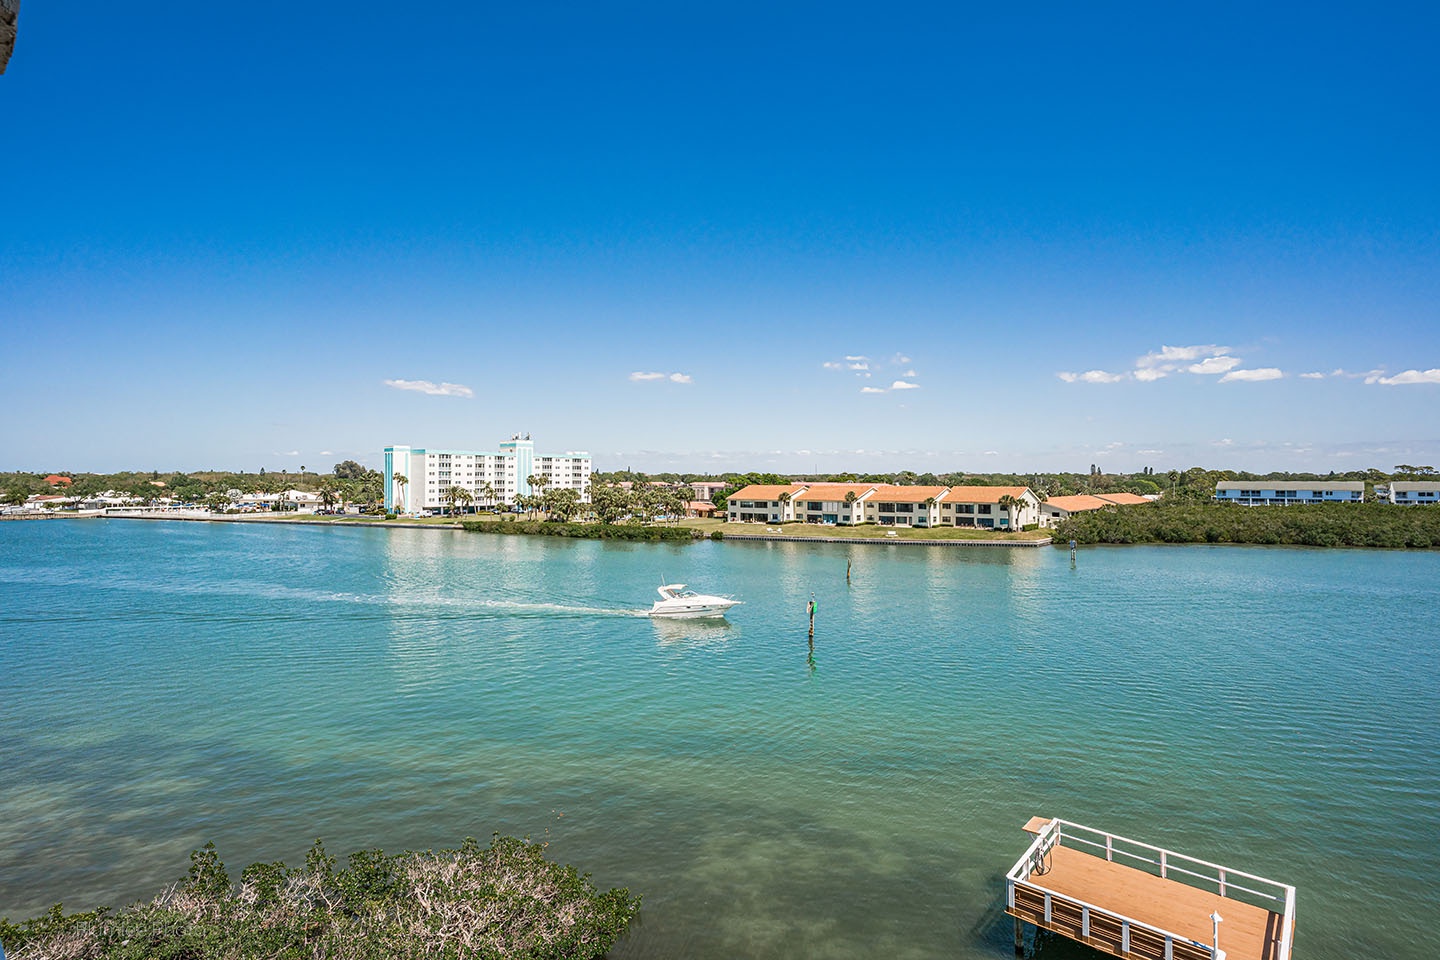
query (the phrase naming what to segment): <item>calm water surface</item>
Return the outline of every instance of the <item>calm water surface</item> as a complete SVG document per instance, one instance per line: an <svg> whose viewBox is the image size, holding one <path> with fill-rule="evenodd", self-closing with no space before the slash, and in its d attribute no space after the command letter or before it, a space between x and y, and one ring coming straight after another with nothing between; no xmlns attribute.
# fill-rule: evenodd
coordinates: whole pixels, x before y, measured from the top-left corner
<svg viewBox="0 0 1440 960"><path fill-rule="evenodd" d="M1011 956L1001 877L1026 845L1020 826L1032 815L1061 816L1299 886L1299 958L1432 957L1439 886L1430 856L1440 837L1440 554L1200 547L1084 549L1074 570L1065 551L777 544L622 545L439 532L109 520L0 523L0 915L29 916L60 900L72 909L146 898L186 871L189 850L213 839L233 870L261 858L297 862L317 835L335 852L432 848L497 831L548 839L552 856L645 896L642 919L613 957L1000 958ZM661 577L744 598L727 623L662 623L643 617ZM813 659L806 641L805 602L819 601ZM1047 956L1094 956L1060 943Z"/></svg>

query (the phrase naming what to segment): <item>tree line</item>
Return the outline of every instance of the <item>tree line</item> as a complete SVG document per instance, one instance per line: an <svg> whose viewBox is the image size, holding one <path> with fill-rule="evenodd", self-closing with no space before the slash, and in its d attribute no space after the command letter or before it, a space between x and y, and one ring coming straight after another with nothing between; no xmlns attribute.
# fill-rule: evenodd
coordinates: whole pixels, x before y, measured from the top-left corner
<svg viewBox="0 0 1440 960"><path fill-rule="evenodd" d="M260 468L257 472L205 471L191 473L151 471L128 471L112 473L57 472L72 482L50 486L42 473L0 473L0 502L19 505L34 494L58 494L70 497L89 497L112 493L143 503L164 499L225 509L233 502L231 491L247 494L276 494L292 489L319 494L323 505L353 504L369 510L379 509L383 500L383 476L377 471L369 470L351 459L335 465L331 474L309 471L303 466L294 474L287 469L276 472Z"/></svg>
<svg viewBox="0 0 1440 960"><path fill-rule="evenodd" d="M1407 548L1440 548L1440 507L1399 507L1380 503L1338 504L1301 504L1282 506L1250 507L1234 504L1165 499L1143 505L1125 506L1075 514L1059 523L1054 536L1057 545L1073 540L1080 544L1206 543Z"/></svg>

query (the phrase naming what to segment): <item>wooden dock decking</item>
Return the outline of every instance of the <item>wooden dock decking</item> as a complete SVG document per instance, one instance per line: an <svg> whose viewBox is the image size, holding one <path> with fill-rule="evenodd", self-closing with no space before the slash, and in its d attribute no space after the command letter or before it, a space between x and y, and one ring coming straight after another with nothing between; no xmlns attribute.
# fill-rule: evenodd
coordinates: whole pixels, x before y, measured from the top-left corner
<svg viewBox="0 0 1440 960"><path fill-rule="evenodd" d="M1064 821L1035 818L1025 828L1036 835L1029 849L1007 876L1007 912L1017 920L1017 951L1020 946L1021 920L1115 956L1153 960L1290 960L1295 904L1295 888ZM1212 947L1214 913L1220 914L1218 954Z"/></svg>

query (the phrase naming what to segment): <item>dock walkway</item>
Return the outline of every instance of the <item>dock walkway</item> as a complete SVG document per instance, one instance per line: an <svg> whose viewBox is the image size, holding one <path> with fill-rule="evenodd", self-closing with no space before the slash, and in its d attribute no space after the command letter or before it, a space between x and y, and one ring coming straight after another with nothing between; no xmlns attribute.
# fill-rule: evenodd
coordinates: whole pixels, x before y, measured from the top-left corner
<svg viewBox="0 0 1440 960"><path fill-rule="evenodd" d="M1114 956L1144 960L1289 960L1294 928L1295 892L1293 887L1061 820L1034 819L1025 827L1036 839L1007 876L1007 912L1017 920L1017 951L1021 945L1022 920ZM1221 916L1216 944L1215 914Z"/></svg>

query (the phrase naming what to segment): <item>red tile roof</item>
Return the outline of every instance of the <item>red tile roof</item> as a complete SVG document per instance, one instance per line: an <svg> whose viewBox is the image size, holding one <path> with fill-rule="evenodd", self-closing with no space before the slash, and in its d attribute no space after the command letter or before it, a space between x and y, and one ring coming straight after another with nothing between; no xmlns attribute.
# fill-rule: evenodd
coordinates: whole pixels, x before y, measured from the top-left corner
<svg viewBox="0 0 1440 960"><path fill-rule="evenodd" d="M45 478L44 482L53 486L59 484L69 485L73 482L71 478L63 475L50 475Z"/></svg>
<svg viewBox="0 0 1440 960"><path fill-rule="evenodd" d="M842 483L817 483L808 485L804 492L796 496L796 500L807 501L820 501L843 502L847 494L853 492L857 499L872 490L877 488L877 484L857 483L852 484Z"/></svg>
<svg viewBox="0 0 1440 960"><path fill-rule="evenodd" d="M1096 496L1103 500L1116 504L1123 505L1136 505L1150 502L1147 498L1131 493L1122 493L1097 494Z"/></svg>
<svg viewBox="0 0 1440 960"><path fill-rule="evenodd" d="M997 504L1002 497L1008 495L1019 499L1029 488L1024 486L959 486L950 488L944 498L945 503L986 503Z"/></svg>
<svg viewBox="0 0 1440 960"><path fill-rule="evenodd" d="M885 484L879 486L874 494L868 498L866 502L909 503L922 503L927 499L938 498L949 489L943 486L906 486Z"/></svg>
<svg viewBox="0 0 1440 960"><path fill-rule="evenodd" d="M744 500L754 500L777 501L782 493L793 495L797 492L804 489L804 485L796 484L788 485L749 485L729 496L729 501Z"/></svg>
<svg viewBox="0 0 1440 960"><path fill-rule="evenodd" d="M1043 506L1057 508L1068 513L1083 512L1116 505L1093 495L1070 495L1053 497L1045 501Z"/></svg>

